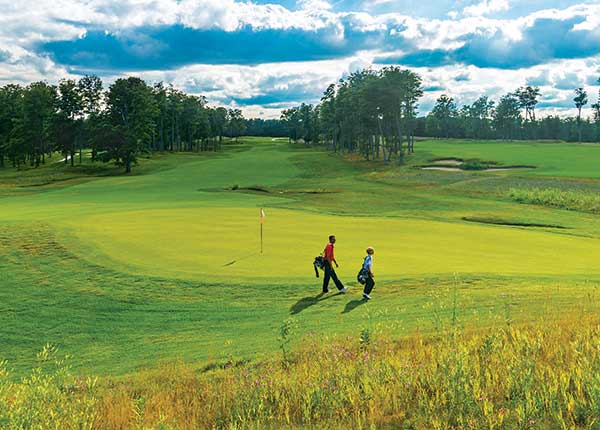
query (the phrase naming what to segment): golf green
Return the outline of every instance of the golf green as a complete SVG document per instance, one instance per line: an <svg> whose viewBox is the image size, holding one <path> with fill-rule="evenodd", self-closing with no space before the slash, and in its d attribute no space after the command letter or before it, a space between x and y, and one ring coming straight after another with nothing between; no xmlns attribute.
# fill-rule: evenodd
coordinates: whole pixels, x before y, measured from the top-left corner
<svg viewBox="0 0 600 430"><path fill-rule="evenodd" d="M299 211L268 209L264 227L264 254L260 254L258 210L254 208L227 207L166 209L111 213L85 217L71 227L83 246L73 249L90 249L81 256L99 264L125 271L153 276L182 277L207 282L253 284L271 282L305 285L310 279L312 258L323 250L329 233L335 233L338 239L337 256L343 266L337 271L352 283L367 246L372 245L376 248L375 263L381 280L398 280L407 276L448 276L454 273L498 275L585 275L600 274L598 243L596 239L500 226L493 226L410 219L321 215Z"/></svg>

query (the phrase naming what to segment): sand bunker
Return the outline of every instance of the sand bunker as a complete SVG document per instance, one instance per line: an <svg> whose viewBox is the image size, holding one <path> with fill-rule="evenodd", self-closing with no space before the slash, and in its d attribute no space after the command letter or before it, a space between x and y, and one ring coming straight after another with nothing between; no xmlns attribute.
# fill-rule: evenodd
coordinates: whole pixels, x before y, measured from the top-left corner
<svg viewBox="0 0 600 430"><path fill-rule="evenodd" d="M445 171L458 172L463 171L463 170L457 167L436 167L431 166L427 167L423 167L422 170L428 170Z"/></svg>
<svg viewBox="0 0 600 430"><path fill-rule="evenodd" d="M455 158L449 158L447 159L442 159L434 160L433 159L432 164L446 165L450 165L459 166L463 164L463 160Z"/></svg>
<svg viewBox="0 0 600 430"><path fill-rule="evenodd" d="M426 166L421 168L421 170L433 170L437 171L458 172L495 172L517 170L524 170L535 169L535 166L515 166L497 167L493 167L482 169L463 169L459 167L435 166ZM446 165L450 163L442 163ZM459 166L463 164L458 164Z"/></svg>

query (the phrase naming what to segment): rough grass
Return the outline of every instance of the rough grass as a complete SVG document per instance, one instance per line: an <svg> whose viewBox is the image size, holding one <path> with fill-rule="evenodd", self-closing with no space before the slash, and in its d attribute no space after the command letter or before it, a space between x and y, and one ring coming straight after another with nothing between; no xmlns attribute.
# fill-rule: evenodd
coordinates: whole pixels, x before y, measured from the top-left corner
<svg viewBox="0 0 600 430"><path fill-rule="evenodd" d="M521 189L511 188L508 193L511 199L517 202L522 203L553 207L563 209L575 211L594 212L600 212L600 196L597 194L593 194L575 190L563 190L551 188L543 188Z"/></svg>
<svg viewBox="0 0 600 430"><path fill-rule="evenodd" d="M291 350L265 361L247 364L230 361L220 368L199 373L182 364L162 368L160 372L142 373L117 381L74 378L62 362L50 372L37 368L20 382L12 383L4 366L0 368L0 424L3 428L120 429L299 429L318 428L341 429L351 428L408 429L597 429L600 404L600 322L596 316L586 313L546 322L540 326L513 325L508 317L491 329L472 331L464 329L456 318L450 316L436 337L424 337L418 334L400 340L391 338L373 326L363 328L360 334L343 339L329 340L308 334ZM285 348L287 338L282 336L281 345ZM284 330L286 337L293 331Z"/></svg>

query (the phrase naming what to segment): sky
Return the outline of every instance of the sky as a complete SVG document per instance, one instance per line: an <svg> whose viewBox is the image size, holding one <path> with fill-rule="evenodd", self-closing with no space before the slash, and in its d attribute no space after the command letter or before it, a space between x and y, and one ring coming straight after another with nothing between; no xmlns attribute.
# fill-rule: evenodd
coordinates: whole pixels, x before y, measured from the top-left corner
<svg viewBox="0 0 600 430"><path fill-rule="evenodd" d="M427 113L442 93L455 98L459 105L471 103L483 94L495 99L524 85L541 86L542 97L539 107L543 114L572 115L574 88L585 86L593 103L598 98L600 71L600 0L256 0L252 1L216 0L0 0L0 85L11 83L27 84L41 79L54 84L63 78L77 78L85 74L96 74L109 84L119 77L135 75L151 83L163 81L189 93L205 95L211 104L241 108L247 117L278 118L282 109L302 103L317 103L328 85L359 69L396 65L416 71L422 76L425 94L420 103L420 113Z"/></svg>

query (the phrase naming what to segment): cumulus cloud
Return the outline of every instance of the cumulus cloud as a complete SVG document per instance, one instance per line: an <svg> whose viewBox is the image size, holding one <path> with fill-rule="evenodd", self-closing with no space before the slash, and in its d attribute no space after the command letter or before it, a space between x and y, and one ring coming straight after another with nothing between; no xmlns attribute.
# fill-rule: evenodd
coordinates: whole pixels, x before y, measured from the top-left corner
<svg viewBox="0 0 600 430"><path fill-rule="evenodd" d="M149 82L165 81L189 93L205 95L212 104L241 108L246 115L255 116L262 112L261 116L268 118L279 117L280 110L302 103L317 103L328 85L336 81L347 72L350 64L361 59L352 57L348 59L329 61L278 63L263 64L255 66L221 65L192 65L169 71L138 71L133 73ZM113 75L106 78L110 81L121 75Z"/></svg>
<svg viewBox="0 0 600 430"><path fill-rule="evenodd" d="M596 73L598 74L592 74L587 77L586 81L587 85L594 86L600 85L600 72Z"/></svg>
<svg viewBox="0 0 600 430"><path fill-rule="evenodd" d="M460 63L492 68L515 69L529 67L559 59L587 58L600 54L600 27L579 29L577 26L586 20L587 14L600 13L600 6L581 6L562 11L548 11L529 16L505 26L502 21L496 22L495 27L489 27L483 32L476 31L460 36L461 46L452 49L444 48L414 50L399 56L381 56L377 61L386 64L398 63L414 66L440 66ZM507 28L512 29L508 33Z"/></svg>
<svg viewBox="0 0 600 430"><path fill-rule="evenodd" d="M595 73L600 64L600 4L579 4L565 8L563 0L531 1L526 4L551 5L556 7L534 9L521 16L512 16L523 3L504 0L460 1L441 0L434 5L411 2L420 11L437 8L443 11L434 17L421 13L417 16L407 14L406 4L388 0L361 1L296 0L288 2L286 7L276 1L204 0L38 0L35 8L24 2L0 1L0 82L28 82L45 78L53 83L62 77L85 73L97 73L108 79L132 73L154 80L164 80L192 92L203 93L219 103L242 106L248 111L274 114L276 107L303 101L316 101L326 86L353 71L374 64L375 68L395 63L422 73L427 91L421 106L425 110L443 90L469 103L483 93L495 97L526 84L566 88L575 83L593 85ZM455 19L448 19L446 13L453 7L457 8Z"/></svg>
<svg viewBox="0 0 600 430"><path fill-rule="evenodd" d="M505 11L509 9L510 5L508 0L484 0L479 3L474 5L464 8L463 13L468 16L481 16L497 12Z"/></svg>
<svg viewBox="0 0 600 430"><path fill-rule="evenodd" d="M536 74L527 78L526 82L528 86L543 86L551 84L550 73L548 70L543 70Z"/></svg>
<svg viewBox="0 0 600 430"><path fill-rule="evenodd" d="M312 11L325 10L329 10L333 8L330 2L323 0L298 0L297 3L298 8L301 9Z"/></svg>
<svg viewBox="0 0 600 430"><path fill-rule="evenodd" d="M556 79L553 83L553 87L560 90L573 90L583 86L583 80L581 76L578 76L578 74L573 72L567 72L561 76Z"/></svg>

